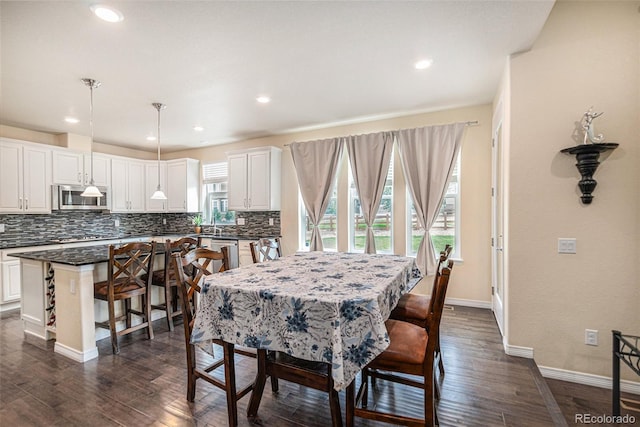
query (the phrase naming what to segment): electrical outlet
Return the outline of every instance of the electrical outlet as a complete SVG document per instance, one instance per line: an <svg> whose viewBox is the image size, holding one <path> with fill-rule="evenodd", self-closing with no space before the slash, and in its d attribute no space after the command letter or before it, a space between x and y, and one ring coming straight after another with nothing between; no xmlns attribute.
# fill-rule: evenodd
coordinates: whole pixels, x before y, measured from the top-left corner
<svg viewBox="0 0 640 427"><path fill-rule="evenodd" d="M163 218L162 221L163 225L166 225L167 221L166 223L166 218Z"/></svg>
<svg viewBox="0 0 640 427"><path fill-rule="evenodd" d="M576 239L574 238L558 238L558 253L565 254L576 254L577 250Z"/></svg>
<svg viewBox="0 0 640 427"><path fill-rule="evenodd" d="M115 227L119 227L120 226L120 222L119 219L115 219Z"/></svg>
<svg viewBox="0 0 640 427"><path fill-rule="evenodd" d="M274 220L273 218L269 218L269 225L272 226L274 225Z"/></svg>
<svg viewBox="0 0 640 427"><path fill-rule="evenodd" d="M598 346L598 331L596 330L585 329L585 344L587 345Z"/></svg>
<svg viewBox="0 0 640 427"><path fill-rule="evenodd" d="M0 233L4 233L5 231L5 224L0 224Z"/></svg>
<svg viewBox="0 0 640 427"><path fill-rule="evenodd" d="M246 224L245 218L237 218L237 225L245 225L245 222Z"/></svg>

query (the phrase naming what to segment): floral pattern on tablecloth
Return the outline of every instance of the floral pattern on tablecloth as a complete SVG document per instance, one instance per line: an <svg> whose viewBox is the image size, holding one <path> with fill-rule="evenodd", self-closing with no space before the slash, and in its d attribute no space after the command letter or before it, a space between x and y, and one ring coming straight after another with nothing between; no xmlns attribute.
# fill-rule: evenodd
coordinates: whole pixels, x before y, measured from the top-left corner
<svg viewBox="0 0 640 427"><path fill-rule="evenodd" d="M372 360L388 346L389 340L384 323L400 296L412 289L422 276L413 258L392 255L325 252L299 252L289 256L208 276L203 283L201 297L192 336L192 343L205 347L213 339L221 339L241 346L281 351L302 359L331 363L335 389L342 390L353 380L362 367Z"/></svg>

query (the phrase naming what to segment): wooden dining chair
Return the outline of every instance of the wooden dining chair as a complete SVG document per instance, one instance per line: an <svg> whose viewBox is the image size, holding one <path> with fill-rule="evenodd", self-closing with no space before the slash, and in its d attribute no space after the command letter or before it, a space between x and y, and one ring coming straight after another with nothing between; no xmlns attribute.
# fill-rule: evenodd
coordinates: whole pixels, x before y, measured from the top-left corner
<svg viewBox="0 0 640 427"><path fill-rule="evenodd" d="M220 252L202 248L197 248L183 255L175 252L172 256L175 275L181 296L187 363L187 400L193 402L195 398L196 381L201 378L216 387L226 391L226 395L229 426L235 427L238 423L237 406L237 401L253 390L253 383L238 391L235 379L235 359L234 345L220 340L212 341L222 347L224 356L220 359L212 360L205 366L199 366L197 361L207 357L205 353L191 343L191 337L194 325L199 295L201 291L200 283L204 277L212 274L209 265L215 261L222 261L222 269L229 268L228 247L222 247ZM213 376L212 372L221 367L224 367L224 381ZM195 357L201 352L203 357Z"/></svg>
<svg viewBox="0 0 640 427"><path fill-rule="evenodd" d="M253 263L258 263L264 261L274 260L282 256L281 242L279 237L271 239L269 238L262 238L255 242L251 242L250 245Z"/></svg>
<svg viewBox="0 0 640 427"><path fill-rule="evenodd" d="M151 306L152 310L161 310L165 311L168 326L170 331L174 331L174 323L173 319L178 316L182 315L181 307L178 302L179 295L177 291L177 284L172 263L171 253L177 251L182 255L196 248L201 247L201 238L184 237L173 241L167 239L165 243L164 260L163 268L153 271L152 281L151 284L162 288L164 295L164 301Z"/></svg>
<svg viewBox="0 0 640 427"><path fill-rule="evenodd" d="M362 382L356 397L355 390L355 380L347 387L346 408L347 427L354 426L354 417L358 417L402 425L431 427L437 425L437 418L434 391L434 358L437 342L434 338L439 330L445 298L453 262L449 261L447 266L443 266L437 280L432 311L429 319L428 330L412 323L389 319L386 323L390 341L390 345L362 370ZM390 413L368 408L368 401L369 376L423 389L424 399L424 419L394 413ZM422 377L419 381L406 375Z"/></svg>
<svg viewBox="0 0 640 427"><path fill-rule="evenodd" d="M262 349L257 351L258 373L247 411L248 417L256 417L264 389L267 375L272 379L272 392L278 392L278 382L273 380L280 379L328 393L332 423L332 427L342 427L342 416L340 408L338 391L335 390L331 367L329 363L309 361L293 357L279 351L267 351Z"/></svg>
<svg viewBox="0 0 640 427"><path fill-rule="evenodd" d="M398 303L390 315L391 319L399 320L409 322L427 329L428 333L429 318L433 310L433 304L438 281L441 268L445 265L452 251L453 247L447 244L441 253L433 282L431 296L409 293L405 294L399 299ZM435 350L435 355L441 376L444 375L445 371L440 344L439 336L438 334Z"/></svg>
<svg viewBox="0 0 640 427"><path fill-rule="evenodd" d="M107 321L95 323L97 327L109 329L111 338L113 353L118 354L120 350L118 341L118 337L142 329L146 329L149 340L154 338L150 314L151 312L150 283L156 244L152 243L132 242L117 248L113 245L109 245L108 277L106 281L94 283L94 298L107 302L109 317ZM116 301L123 301L124 306L122 314L116 315ZM132 315L140 316L143 322L133 325ZM140 309L133 308L132 301L135 297L139 298ZM125 320L125 328L120 330L116 330L117 322Z"/></svg>

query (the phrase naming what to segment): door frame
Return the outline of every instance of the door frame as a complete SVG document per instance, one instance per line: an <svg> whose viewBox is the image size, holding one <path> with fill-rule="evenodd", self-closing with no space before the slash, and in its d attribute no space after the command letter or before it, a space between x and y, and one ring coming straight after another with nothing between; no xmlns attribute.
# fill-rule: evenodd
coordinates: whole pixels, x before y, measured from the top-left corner
<svg viewBox="0 0 640 427"><path fill-rule="evenodd" d="M491 203L492 207L491 234L491 257L492 271L491 288L492 310L502 337L506 336L506 319L505 315L507 290L505 285L504 252L504 160L504 136L502 103L499 103L494 113L495 120L492 131L492 178Z"/></svg>

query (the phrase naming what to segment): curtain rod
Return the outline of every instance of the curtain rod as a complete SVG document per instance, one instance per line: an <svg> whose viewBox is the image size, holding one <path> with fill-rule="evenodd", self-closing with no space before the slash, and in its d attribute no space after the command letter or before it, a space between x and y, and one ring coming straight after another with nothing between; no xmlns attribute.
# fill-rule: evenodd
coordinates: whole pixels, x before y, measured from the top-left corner
<svg viewBox="0 0 640 427"><path fill-rule="evenodd" d="M466 121L462 123L466 126L474 126L479 125L479 121L477 120L473 120L471 121ZM284 144L285 147L289 146L291 144Z"/></svg>

